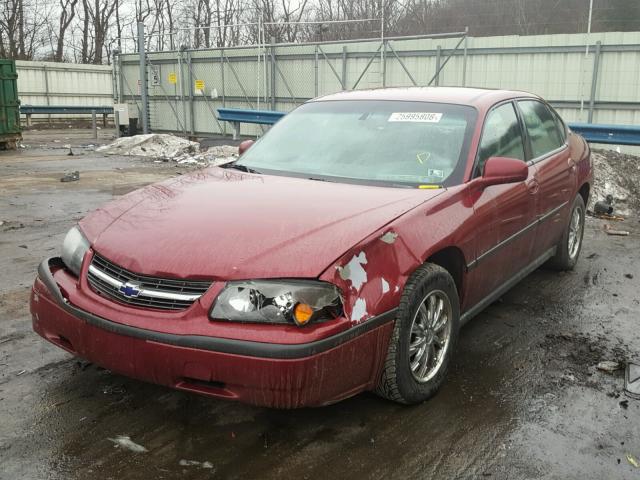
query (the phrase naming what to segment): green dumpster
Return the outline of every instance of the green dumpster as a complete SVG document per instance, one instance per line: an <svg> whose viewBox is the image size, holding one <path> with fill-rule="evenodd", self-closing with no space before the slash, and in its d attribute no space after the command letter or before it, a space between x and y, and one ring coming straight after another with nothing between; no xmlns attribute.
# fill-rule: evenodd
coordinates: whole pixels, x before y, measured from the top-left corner
<svg viewBox="0 0 640 480"><path fill-rule="evenodd" d="M18 93L17 88L17 75L15 61L13 60L0 59L0 149L15 149L18 141L22 138L21 134Z"/></svg>

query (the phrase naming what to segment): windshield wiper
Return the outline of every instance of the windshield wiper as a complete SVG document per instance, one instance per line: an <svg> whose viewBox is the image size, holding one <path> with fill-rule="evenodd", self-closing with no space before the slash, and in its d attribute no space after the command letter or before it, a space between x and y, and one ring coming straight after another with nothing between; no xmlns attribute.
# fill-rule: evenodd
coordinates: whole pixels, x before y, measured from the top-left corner
<svg viewBox="0 0 640 480"><path fill-rule="evenodd" d="M258 174L262 173L258 171L249 167L232 162L228 164L224 165L224 168L231 168L239 170L248 173Z"/></svg>

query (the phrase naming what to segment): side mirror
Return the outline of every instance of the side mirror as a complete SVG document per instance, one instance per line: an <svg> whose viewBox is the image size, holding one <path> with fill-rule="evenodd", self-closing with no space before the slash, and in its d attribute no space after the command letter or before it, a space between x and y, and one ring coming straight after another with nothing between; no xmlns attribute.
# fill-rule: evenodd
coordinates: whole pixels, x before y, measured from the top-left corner
<svg viewBox="0 0 640 480"><path fill-rule="evenodd" d="M249 139L240 143L238 149L239 156L240 156L254 144L254 140Z"/></svg>
<svg viewBox="0 0 640 480"><path fill-rule="evenodd" d="M505 157L490 157L485 163L482 177L476 178L483 187L494 185L514 183L525 181L528 176L528 165L522 160Z"/></svg>

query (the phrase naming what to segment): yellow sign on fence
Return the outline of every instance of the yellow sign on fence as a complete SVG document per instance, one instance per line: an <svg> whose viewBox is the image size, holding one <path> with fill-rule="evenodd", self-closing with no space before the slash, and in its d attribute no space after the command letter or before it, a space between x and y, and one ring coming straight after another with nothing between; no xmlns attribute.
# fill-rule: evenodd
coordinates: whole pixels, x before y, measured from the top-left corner
<svg viewBox="0 0 640 480"><path fill-rule="evenodd" d="M175 72L170 72L168 75L168 80L170 84L177 84L177 76Z"/></svg>
<svg viewBox="0 0 640 480"><path fill-rule="evenodd" d="M205 88L205 84L204 80L195 80L195 90L200 90L198 91L203 92Z"/></svg>

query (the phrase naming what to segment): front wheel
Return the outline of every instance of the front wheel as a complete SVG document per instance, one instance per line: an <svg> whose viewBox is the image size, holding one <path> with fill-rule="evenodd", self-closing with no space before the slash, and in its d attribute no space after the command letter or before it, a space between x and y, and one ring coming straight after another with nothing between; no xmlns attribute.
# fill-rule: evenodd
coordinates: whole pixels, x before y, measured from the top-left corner
<svg viewBox="0 0 640 480"><path fill-rule="evenodd" d="M579 193L574 200L571 211L568 224L558 245L555 256L550 261L550 265L559 270L572 270L576 265L581 249L584 232L585 218L585 204L582 197Z"/></svg>
<svg viewBox="0 0 640 480"><path fill-rule="evenodd" d="M457 290L453 279L447 271L438 265L427 263L418 269L407 282L400 303L396 320L390 341L382 375L376 390L380 396L403 404L413 404L422 402L433 396L443 383L458 335L459 325L459 300Z"/></svg>

